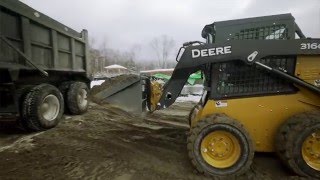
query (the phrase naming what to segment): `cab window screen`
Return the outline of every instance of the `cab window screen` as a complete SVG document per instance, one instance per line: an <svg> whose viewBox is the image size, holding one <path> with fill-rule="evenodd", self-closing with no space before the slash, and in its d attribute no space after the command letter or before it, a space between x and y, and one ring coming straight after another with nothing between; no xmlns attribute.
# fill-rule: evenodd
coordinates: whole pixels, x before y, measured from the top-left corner
<svg viewBox="0 0 320 180"><path fill-rule="evenodd" d="M252 96L264 94L272 94L292 92L295 90L291 84L280 78L260 68L255 67L255 65L250 66L241 61L233 61L233 62L213 64L212 69L212 87L213 89L212 93L214 98L225 98L243 96ZM271 59L264 59L259 61L269 66L280 68L287 70L289 74L293 74L295 58L273 58Z"/></svg>

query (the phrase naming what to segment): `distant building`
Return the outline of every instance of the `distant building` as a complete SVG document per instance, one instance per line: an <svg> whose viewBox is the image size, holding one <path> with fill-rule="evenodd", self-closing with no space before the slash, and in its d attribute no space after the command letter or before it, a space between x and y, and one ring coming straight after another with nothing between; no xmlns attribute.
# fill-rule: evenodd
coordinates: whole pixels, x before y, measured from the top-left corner
<svg viewBox="0 0 320 180"><path fill-rule="evenodd" d="M115 64L113 65L112 65L104 67L105 72L107 76L115 76L123 74L129 74L131 71L125 67L120 65Z"/></svg>
<svg viewBox="0 0 320 180"><path fill-rule="evenodd" d="M174 69L173 68L171 69L162 69L148 70L140 71L141 74L149 75L151 76L159 73L164 74L170 76L172 75Z"/></svg>
<svg viewBox="0 0 320 180"><path fill-rule="evenodd" d="M94 76L95 79L103 79L112 77L124 74L128 74L132 73L132 71L123 66L115 64L114 65L106 66L102 68L102 71L95 73Z"/></svg>

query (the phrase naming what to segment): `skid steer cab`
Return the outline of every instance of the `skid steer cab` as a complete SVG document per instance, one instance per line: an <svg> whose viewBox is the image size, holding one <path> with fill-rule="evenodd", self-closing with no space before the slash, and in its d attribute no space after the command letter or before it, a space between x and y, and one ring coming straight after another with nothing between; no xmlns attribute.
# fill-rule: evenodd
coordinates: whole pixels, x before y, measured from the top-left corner
<svg viewBox="0 0 320 180"><path fill-rule="evenodd" d="M235 20L218 22L205 26L201 34L206 40L206 44L198 41L185 43L177 55L177 64L169 81L162 87L157 84L146 79L138 81L143 87L142 99L151 111L163 109L168 107L175 102L187 80L190 74L201 70L204 77L204 92L200 101L192 110L189 117L190 129L187 148L190 159L195 168L201 173L214 177L235 177L243 175L250 169L255 152L276 152L285 165L298 175L310 178L320 179L320 90L319 86L320 76L320 39L306 38L296 23L291 14L277 15Z"/></svg>

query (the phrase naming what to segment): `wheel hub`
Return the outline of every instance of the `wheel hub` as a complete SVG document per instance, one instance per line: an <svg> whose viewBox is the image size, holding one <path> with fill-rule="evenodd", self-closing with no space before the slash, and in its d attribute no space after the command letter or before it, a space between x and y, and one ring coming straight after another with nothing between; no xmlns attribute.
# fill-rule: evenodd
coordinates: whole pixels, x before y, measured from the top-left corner
<svg viewBox="0 0 320 180"><path fill-rule="evenodd" d="M209 164L217 168L226 168L231 166L235 164L240 157L241 152L240 148L240 144L236 137L230 133L225 131L215 131L205 136L201 144L201 153L205 161Z"/></svg>
<svg viewBox="0 0 320 180"><path fill-rule="evenodd" d="M79 92L77 97L78 99L79 106L83 108L87 106L88 101L87 100L87 91L85 89L81 89Z"/></svg>
<svg viewBox="0 0 320 180"><path fill-rule="evenodd" d="M222 158L226 156L229 151L231 147L230 148L230 143L226 141L228 141L228 140L223 138L217 139L218 138L213 138L211 142L209 143L209 147L207 147L211 150L211 154L216 158Z"/></svg>
<svg viewBox="0 0 320 180"><path fill-rule="evenodd" d="M40 107L40 110L42 114L43 118L49 121L55 120L58 115L60 110L60 105L59 101L57 97L51 94L49 95L48 95L44 98Z"/></svg>
<svg viewBox="0 0 320 180"><path fill-rule="evenodd" d="M307 137L303 143L302 150L302 156L306 163L312 168L318 171L320 170L320 130L317 131L311 134Z"/></svg>

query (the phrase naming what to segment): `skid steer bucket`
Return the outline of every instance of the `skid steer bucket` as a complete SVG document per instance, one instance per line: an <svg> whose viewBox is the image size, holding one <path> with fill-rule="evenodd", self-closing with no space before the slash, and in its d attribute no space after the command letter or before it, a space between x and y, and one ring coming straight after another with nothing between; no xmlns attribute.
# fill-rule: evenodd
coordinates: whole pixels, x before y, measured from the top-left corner
<svg viewBox="0 0 320 180"><path fill-rule="evenodd" d="M135 75L129 74L131 75L123 75L107 79L99 86L94 86L89 94L89 98L94 102L100 104L104 104L106 103L120 108L133 113L140 114L145 110L146 104L146 100L144 94L143 88L142 88L144 84L142 79L139 75Z"/></svg>

